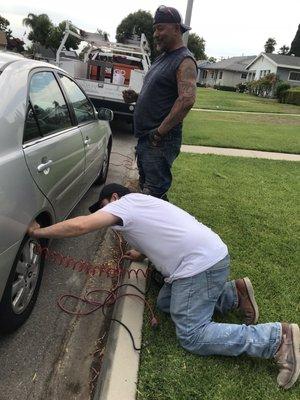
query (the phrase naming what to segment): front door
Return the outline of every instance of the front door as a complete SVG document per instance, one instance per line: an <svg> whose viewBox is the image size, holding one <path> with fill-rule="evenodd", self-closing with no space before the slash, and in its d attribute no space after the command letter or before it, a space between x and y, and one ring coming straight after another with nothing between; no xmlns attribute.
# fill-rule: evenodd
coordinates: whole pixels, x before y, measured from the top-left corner
<svg viewBox="0 0 300 400"><path fill-rule="evenodd" d="M29 103L24 132L23 149L28 167L35 182L54 207L58 220L63 219L71 210L78 201L82 189L84 178L85 154L83 140L80 129L76 126L72 126L69 108L53 72L49 70L36 72L30 79L29 90Z"/></svg>

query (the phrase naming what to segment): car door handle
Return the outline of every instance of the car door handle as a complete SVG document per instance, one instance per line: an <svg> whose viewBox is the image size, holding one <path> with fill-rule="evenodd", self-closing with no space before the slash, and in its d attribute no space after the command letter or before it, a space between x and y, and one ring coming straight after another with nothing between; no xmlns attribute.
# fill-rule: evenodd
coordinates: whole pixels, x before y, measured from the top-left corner
<svg viewBox="0 0 300 400"><path fill-rule="evenodd" d="M84 140L84 145L87 146L90 144L91 140L89 137L85 137L87 138Z"/></svg>
<svg viewBox="0 0 300 400"><path fill-rule="evenodd" d="M53 162L54 161L50 160L45 163L41 163L40 166L39 164L37 168L38 172L42 172L51 166Z"/></svg>

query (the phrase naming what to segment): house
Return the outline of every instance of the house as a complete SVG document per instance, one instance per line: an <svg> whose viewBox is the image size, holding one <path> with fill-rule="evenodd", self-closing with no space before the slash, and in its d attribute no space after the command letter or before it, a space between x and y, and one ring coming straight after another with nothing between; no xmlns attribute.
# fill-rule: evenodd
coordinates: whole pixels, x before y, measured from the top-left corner
<svg viewBox="0 0 300 400"><path fill-rule="evenodd" d="M239 83L243 83L247 81L248 73L246 68L257 56L241 56L239 57L233 57L226 59L220 61L215 63L211 63L208 65L200 66L199 68L201 72L200 73L201 78L200 83L206 84L208 86L216 86L214 85L236 87Z"/></svg>
<svg viewBox="0 0 300 400"><path fill-rule="evenodd" d="M7 44L6 33L4 31L0 31L0 50L6 50L7 46Z"/></svg>
<svg viewBox="0 0 300 400"><path fill-rule="evenodd" d="M213 64L207 60L198 60L197 63L198 74L197 77L197 85L201 85L205 83L204 82L206 74L206 68L207 66Z"/></svg>
<svg viewBox="0 0 300 400"><path fill-rule="evenodd" d="M291 56L287 55L283 55L268 53L261 53L253 60L247 65L248 77L248 81L257 80L271 73L276 74L279 79L287 82L292 86L300 86L300 57Z"/></svg>

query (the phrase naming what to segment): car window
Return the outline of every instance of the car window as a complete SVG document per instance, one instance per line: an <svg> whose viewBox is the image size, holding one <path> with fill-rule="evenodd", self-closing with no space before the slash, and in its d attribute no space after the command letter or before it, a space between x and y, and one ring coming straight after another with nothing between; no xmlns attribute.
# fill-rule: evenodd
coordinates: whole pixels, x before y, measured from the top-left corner
<svg viewBox="0 0 300 400"><path fill-rule="evenodd" d="M33 75L30 82L29 95L33 110L37 120L42 135L47 135L67 128L71 126L71 120L68 108L65 100L53 73L44 71L46 72L39 72Z"/></svg>
<svg viewBox="0 0 300 400"><path fill-rule="evenodd" d="M76 83L64 75L60 75L60 78L68 96L71 103L72 103L77 120L79 124L84 122L91 121L95 119L94 110L90 102L86 96Z"/></svg>
<svg viewBox="0 0 300 400"><path fill-rule="evenodd" d="M41 137L40 129L39 128L36 117L33 111L33 109L31 103L29 103L25 124L23 142L25 142L33 140Z"/></svg>

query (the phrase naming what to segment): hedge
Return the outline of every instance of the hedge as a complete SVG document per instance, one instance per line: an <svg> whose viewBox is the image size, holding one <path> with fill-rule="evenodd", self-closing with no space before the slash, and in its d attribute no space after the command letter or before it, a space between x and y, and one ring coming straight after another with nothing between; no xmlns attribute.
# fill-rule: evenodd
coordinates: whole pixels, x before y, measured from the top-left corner
<svg viewBox="0 0 300 400"><path fill-rule="evenodd" d="M214 85L214 89L226 91L230 91L235 92L236 90L236 88L231 86L230 86Z"/></svg>
<svg viewBox="0 0 300 400"><path fill-rule="evenodd" d="M292 88L288 90L287 91L286 99L286 103L298 105L300 105L300 87L295 87L297 88Z"/></svg>

